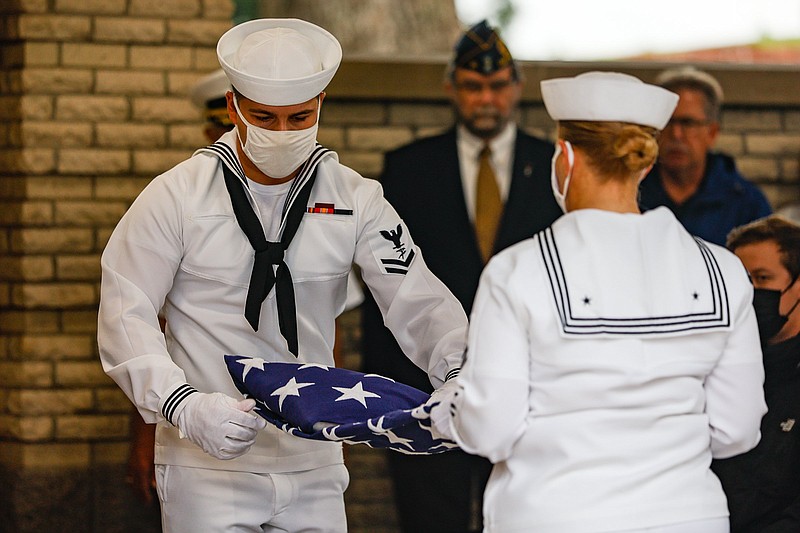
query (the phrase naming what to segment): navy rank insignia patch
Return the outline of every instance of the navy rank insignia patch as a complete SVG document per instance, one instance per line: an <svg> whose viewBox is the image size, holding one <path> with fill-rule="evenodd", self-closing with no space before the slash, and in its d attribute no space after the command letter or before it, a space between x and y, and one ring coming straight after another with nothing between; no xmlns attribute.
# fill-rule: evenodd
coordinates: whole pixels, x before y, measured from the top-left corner
<svg viewBox="0 0 800 533"><path fill-rule="evenodd" d="M409 250L403 240L403 227L399 223L395 229L387 230L380 230L380 234L383 238L392 243L392 250L395 254L395 257L389 258L381 258L380 261L384 271L387 273L398 274L406 274L415 255L413 249Z"/></svg>

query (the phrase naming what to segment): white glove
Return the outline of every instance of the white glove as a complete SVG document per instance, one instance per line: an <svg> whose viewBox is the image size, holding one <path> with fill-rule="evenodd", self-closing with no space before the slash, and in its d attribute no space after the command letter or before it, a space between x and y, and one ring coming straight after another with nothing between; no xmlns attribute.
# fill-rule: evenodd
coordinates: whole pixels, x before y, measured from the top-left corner
<svg viewBox="0 0 800 533"><path fill-rule="evenodd" d="M451 424L452 417L451 412L454 408L452 405L460 390L460 386L457 376L447 381L441 386L433 391L426 405L430 407L430 415L432 435L435 438L456 441Z"/></svg>
<svg viewBox="0 0 800 533"><path fill-rule="evenodd" d="M177 416L176 424L182 435L187 438L213 457L224 460L236 458L246 453L253 444L259 431L265 428L266 423L264 419L252 412L255 406L255 400L249 399L240 401L221 393L194 393L187 398L184 407Z"/></svg>

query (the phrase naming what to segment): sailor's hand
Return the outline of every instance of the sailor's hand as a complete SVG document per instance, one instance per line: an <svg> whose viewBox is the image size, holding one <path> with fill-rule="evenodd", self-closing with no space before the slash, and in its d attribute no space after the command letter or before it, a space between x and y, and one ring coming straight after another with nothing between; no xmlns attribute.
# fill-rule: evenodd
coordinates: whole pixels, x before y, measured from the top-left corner
<svg viewBox="0 0 800 533"><path fill-rule="evenodd" d="M248 451L253 444L259 431L265 428L266 420L254 413L255 400L249 399L239 401L222 393L195 393L186 398L186 404L177 417L176 424L182 435L187 438L213 457L224 460L239 457Z"/></svg>

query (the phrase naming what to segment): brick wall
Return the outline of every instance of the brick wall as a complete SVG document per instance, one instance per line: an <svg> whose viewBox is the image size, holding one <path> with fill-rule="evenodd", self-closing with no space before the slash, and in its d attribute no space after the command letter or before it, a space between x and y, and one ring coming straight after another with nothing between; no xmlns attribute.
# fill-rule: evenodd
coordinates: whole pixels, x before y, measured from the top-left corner
<svg viewBox="0 0 800 533"><path fill-rule="evenodd" d="M230 25L230 0L19 0L0 4L0 531L149 531L142 509L132 502L123 481L127 453L129 402L101 370L95 343L100 253L117 220L150 178L191 154L203 141L198 112L187 103L187 90L201 74L217 67L214 42ZM372 179L380 175L383 152L417 137L439 131L452 123L452 112L441 91L443 60L409 63L345 60L331 87L323 110L319 141L339 152L341 160ZM727 96L720 147L736 155L744 173L761 184L774 206L800 199L798 159L800 140L800 74L794 69L759 69L733 66L709 69L723 82ZM390 488L380 452L355 447L347 452L352 480L346 498L352 531L396 531ZM526 128L547 137L554 127L541 106L538 80L597 68L588 64L529 63L523 66L527 81L521 118ZM358 367L359 318L357 309L344 316L348 367ZM624 64L614 67L650 80L660 68L650 64Z"/></svg>

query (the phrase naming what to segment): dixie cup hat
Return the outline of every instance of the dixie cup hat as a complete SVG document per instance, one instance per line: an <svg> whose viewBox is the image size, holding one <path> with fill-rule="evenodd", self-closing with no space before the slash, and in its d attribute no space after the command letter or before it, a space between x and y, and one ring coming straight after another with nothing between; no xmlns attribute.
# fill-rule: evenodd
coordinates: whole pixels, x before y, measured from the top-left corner
<svg viewBox="0 0 800 533"><path fill-rule="evenodd" d="M235 26L222 35L217 46L218 59L232 86L245 97L261 104L277 106L293 105L305 102L322 93L333 77L341 62L342 50L338 40L323 28L299 19L256 19Z"/></svg>
<svg viewBox="0 0 800 533"><path fill-rule="evenodd" d="M557 121L605 121L624 122L652 127L661 131L670 119L679 99L678 95L661 87L645 83L633 76L616 72L602 72L592 71L569 78L559 78L542 81L540 85L544 103L550 117Z"/></svg>

